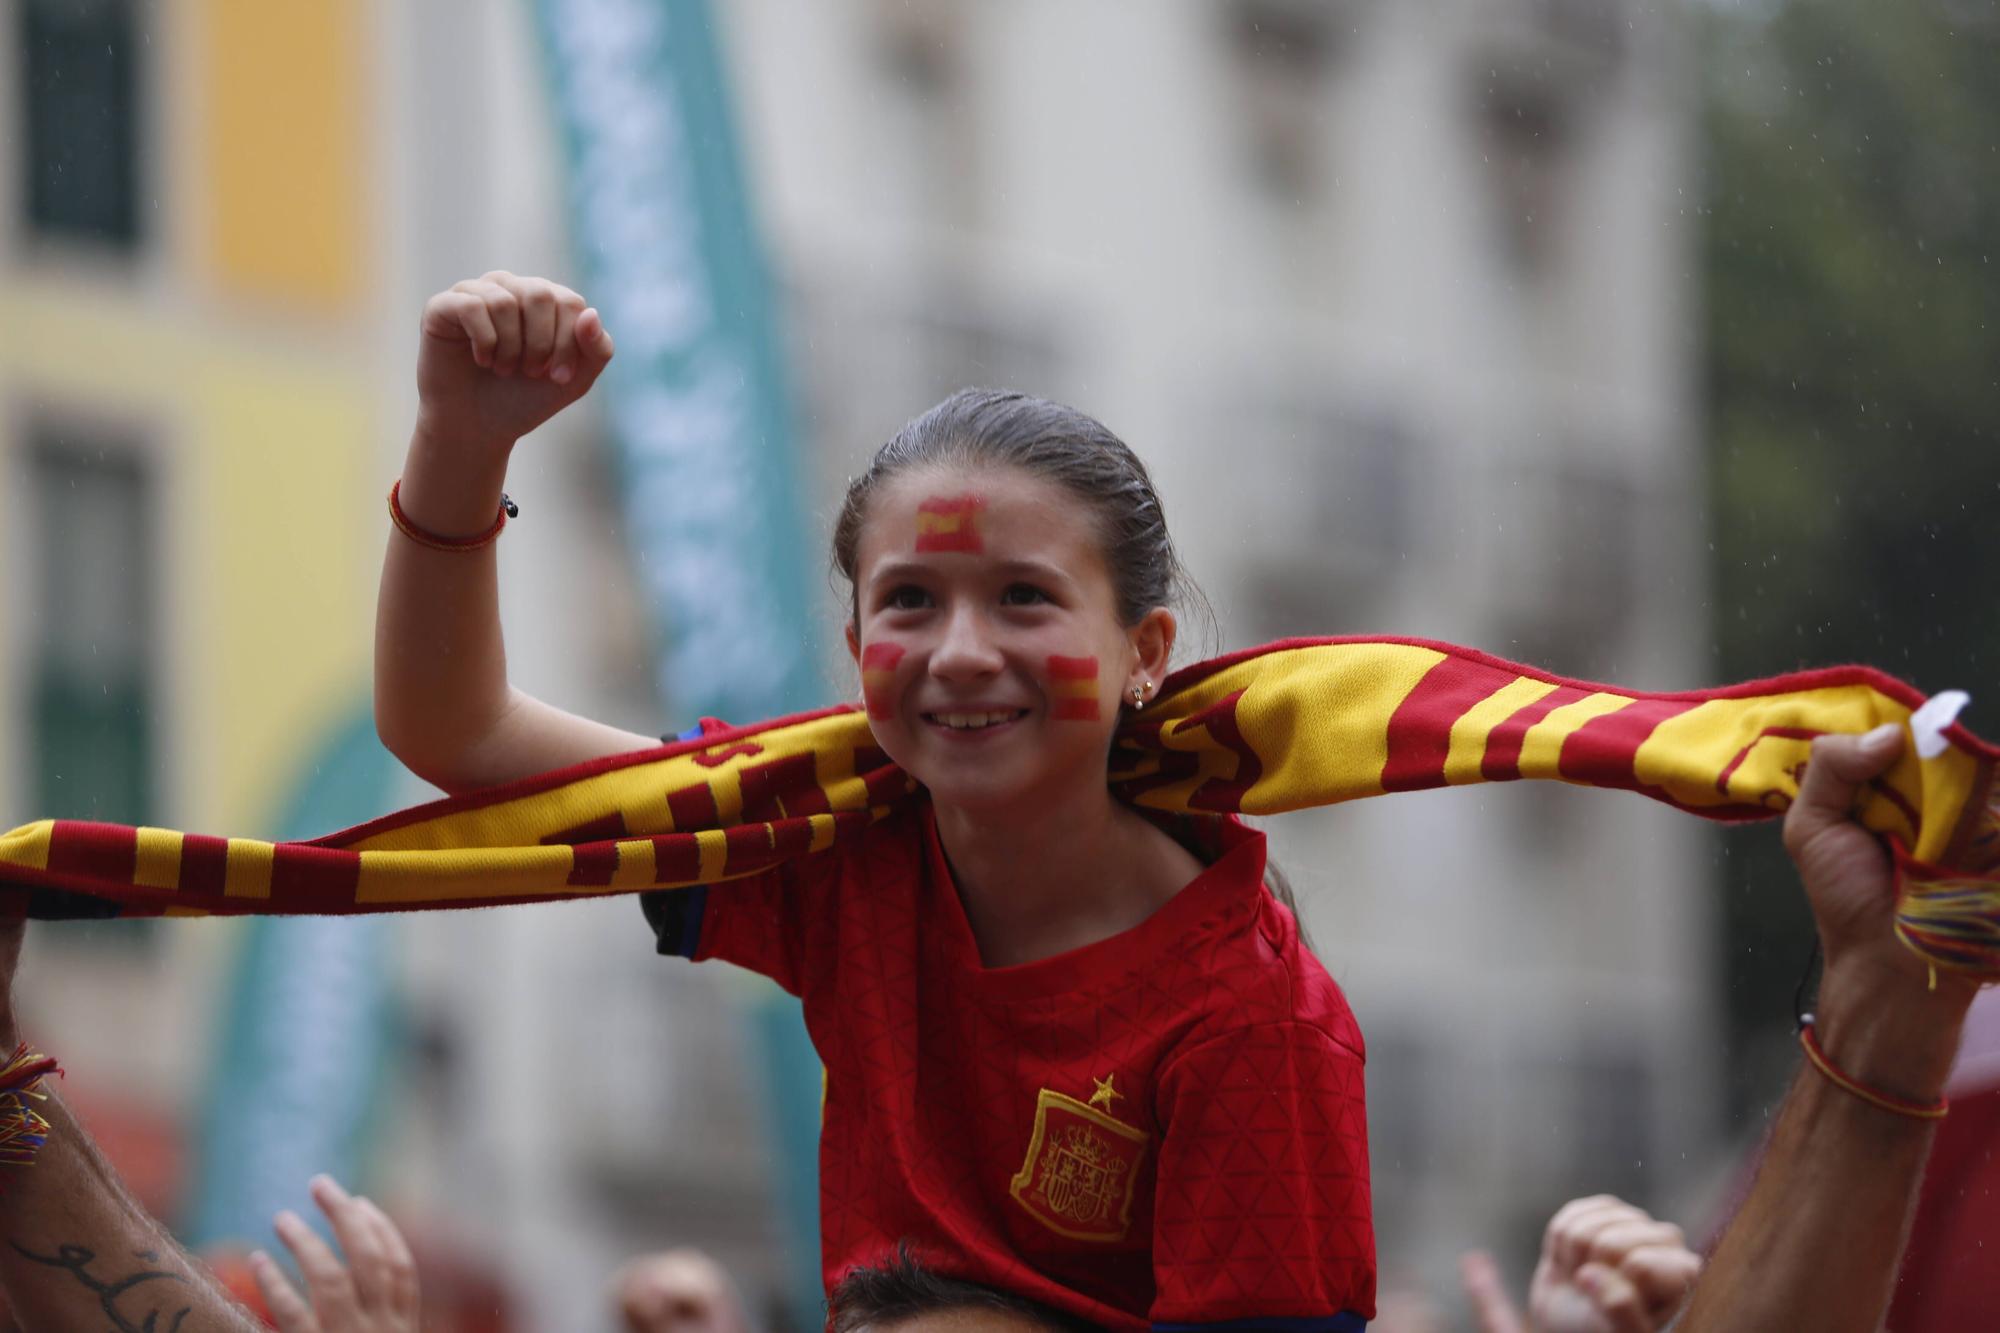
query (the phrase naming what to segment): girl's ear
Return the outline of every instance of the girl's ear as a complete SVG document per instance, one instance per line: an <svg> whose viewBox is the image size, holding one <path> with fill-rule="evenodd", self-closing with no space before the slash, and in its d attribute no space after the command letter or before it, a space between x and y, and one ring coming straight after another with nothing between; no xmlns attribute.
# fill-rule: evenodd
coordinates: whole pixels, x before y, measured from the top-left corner
<svg viewBox="0 0 2000 1333"><path fill-rule="evenodd" d="M859 663L859 646L858 631L854 623L850 621L845 628L845 642L851 657L858 667Z"/></svg>
<svg viewBox="0 0 2000 1333"><path fill-rule="evenodd" d="M1135 656L1131 678L1126 683L1125 694L1129 697L1134 686L1145 686L1149 699L1165 677L1177 630L1177 622L1172 612L1165 607L1157 607L1147 613L1129 633Z"/></svg>

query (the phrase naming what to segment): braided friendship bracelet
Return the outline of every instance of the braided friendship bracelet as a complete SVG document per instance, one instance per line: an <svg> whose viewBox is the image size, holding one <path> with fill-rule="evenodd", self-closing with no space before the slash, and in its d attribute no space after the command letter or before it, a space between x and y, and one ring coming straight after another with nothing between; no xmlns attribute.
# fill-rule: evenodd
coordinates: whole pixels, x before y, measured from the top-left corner
<svg viewBox="0 0 2000 1333"><path fill-rule="evenodd" d="M42 1080L51 1073L61 1076L62 1072L53 1058L33 1050L22 1042L0 1070L0 1165L29 1166L49 1136L50 1124L33 1107L32 1102L45 1100L47 1095L39 1090Z"/></svg>
<svg viewBox="0 0 2000 1333"><path fill-rule="evenodd" d="M404 512L399 502L400 484L399 478L392 486L388 496L388 507L393 524L404 536L426 548L450 552L466 552L484 548L496 540L510 518L519 516L518 506L503 492L494 524L482 533L466 538L447 538L431 532L415 524Z"/></svg>
<svg viewBox="0 0 2000 1333"><path fill-rule="evenodd" d="M1920 1102L1872 1089L1839 1070L1820 1047L1811 1018L1806 1016L1799 1029L1799 1039L1807 1058L1819 1072L1840 1089L1883 1110L1902 1116L1923 1120L1938 1120L1945 1117L1949 1108L1949 1099L1942 1096L1932 1102Z"/></svg>

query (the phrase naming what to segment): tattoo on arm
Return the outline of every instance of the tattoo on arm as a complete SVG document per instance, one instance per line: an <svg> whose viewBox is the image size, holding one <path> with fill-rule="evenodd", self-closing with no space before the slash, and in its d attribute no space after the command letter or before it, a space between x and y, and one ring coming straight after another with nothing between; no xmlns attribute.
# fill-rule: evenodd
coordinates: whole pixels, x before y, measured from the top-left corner
<svg viewBox="0 0 2000 1333"><path fill-rule="evenodd" d="M69 1272L79 1284L97 1296L101 1308L115 1333L178 1333L184 1321L192 1312L192 1306L184 1306L167 1317L167 1323L161 1324L162 1310L145 1311L142 1322L134 1322L120 1311L120 1302L126 1295L146 1284L161 1281L186 1284L187 1277L161 1267L142 1268L121 1278L100 1278L87 1271L99 1259L95 1252L81 1245L63 1244L52 1254L40 1254L11 1240L7 1243L20 1255L33 1262ZM134 1257L146 1264L158 1264L160 1256L156 1250L137 1251Z"/></svg>

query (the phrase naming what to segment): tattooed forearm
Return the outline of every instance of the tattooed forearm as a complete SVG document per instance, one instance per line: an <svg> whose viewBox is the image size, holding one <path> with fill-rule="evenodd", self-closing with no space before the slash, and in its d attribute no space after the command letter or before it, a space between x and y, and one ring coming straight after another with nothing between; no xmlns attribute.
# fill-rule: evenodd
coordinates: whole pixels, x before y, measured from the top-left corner
<svg viewBox="0 0 2000 1333"><path fill-rule="evenodd" d="M178 1333L192 1306L184 1306L168 1316L159 1308L145 1312L141 1322L133 1323L119 1308L120 1299L146 1284L164 1281L185 1284L187 1277L164 1268L142 1268L120 1278L94 1276L88 1269L99 1259L95 1252L83 1245L63 1244L52 1254L37 1253L10 1239L8 1243L19 1255L33 1262L69 1272L78 1283L97 1297L100 1307L116 1333ZM156 1250L135 1252L134 1257L145 1263L156 1264L160 1258Z"/></svg>

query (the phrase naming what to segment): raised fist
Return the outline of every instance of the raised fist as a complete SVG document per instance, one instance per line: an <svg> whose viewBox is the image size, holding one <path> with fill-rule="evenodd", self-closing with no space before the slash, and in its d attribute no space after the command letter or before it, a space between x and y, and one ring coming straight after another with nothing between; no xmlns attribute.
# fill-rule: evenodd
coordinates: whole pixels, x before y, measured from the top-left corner
<svg viewBox="0 0 2000 1333"><path fill-rule="evenodd" d="M493 271L431 297L423 312L418 366L419 428L440 440L505 449L586 393L613 356L613 341L596 311L577 292L549 280Z"/></svg>

